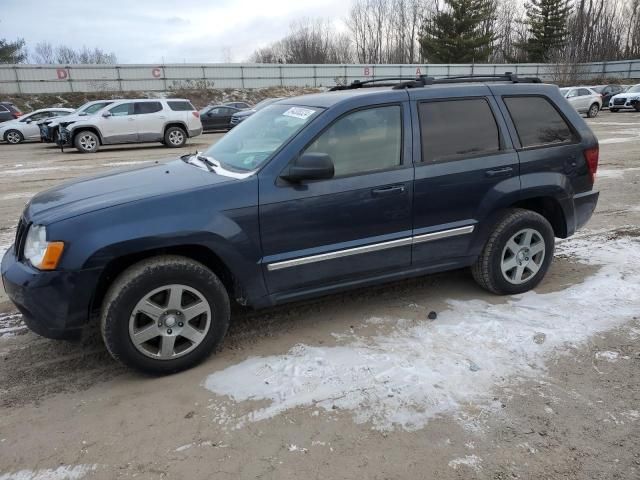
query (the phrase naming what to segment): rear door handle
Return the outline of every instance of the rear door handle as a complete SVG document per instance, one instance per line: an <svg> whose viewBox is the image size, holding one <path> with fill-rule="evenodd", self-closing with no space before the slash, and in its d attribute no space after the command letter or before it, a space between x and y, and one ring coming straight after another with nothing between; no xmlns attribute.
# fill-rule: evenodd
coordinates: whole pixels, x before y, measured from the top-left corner
<svg viewBox="0 0 640 480"><path fill-rule="evenodd" d="M405 185L394 185L392 186L382 187L374 189L371 192L373 196L383 196L398 195L404 193L405 189Z"/></svg>
<svg viewBox="0 0 640 480"><path fill-rule="evenodd" d="M513 173L513 168L511 167L505 167L501 168L495 169L485 171L485 175L492 178L495 177L509 176Z"/></svg>

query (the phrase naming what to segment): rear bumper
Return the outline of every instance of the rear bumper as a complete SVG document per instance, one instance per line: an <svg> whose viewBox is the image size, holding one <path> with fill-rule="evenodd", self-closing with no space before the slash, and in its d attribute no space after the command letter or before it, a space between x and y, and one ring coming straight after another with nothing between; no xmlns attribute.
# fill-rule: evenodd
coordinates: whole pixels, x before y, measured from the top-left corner
<svg viewBox="0 0 640 480"><path fill-rule="evenodd" d="M201 127L199 128L193 129L189 129L189 131L188 133L190 138L193 137L197 136L202 134L203 130L203 128Z"/></svg>
<svg viewBox="0 0 640 480"><path fill-rule="evenodd" d="M96 269L70 272L58 271L44 272L18 261L15 254L13 245L3 257L0 269L4 288L10 300L16 305L29 329L42 336L55 339L70 339L80 337L81 328L88 322L90 303L100 272Z"/></svg>
<svg viewBox="0 0 640 480"><path fill-rule="evenodd" d="M575 227L574 232L586 224L591 217L596 207L599 196L599 191L589 191L578 194L573 197Z"/></svg>

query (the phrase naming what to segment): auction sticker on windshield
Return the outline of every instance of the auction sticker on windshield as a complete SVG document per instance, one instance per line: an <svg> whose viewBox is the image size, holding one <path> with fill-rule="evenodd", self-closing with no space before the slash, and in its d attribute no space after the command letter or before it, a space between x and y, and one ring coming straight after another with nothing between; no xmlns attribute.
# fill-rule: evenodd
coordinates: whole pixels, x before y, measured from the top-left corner
<svg viewBox="0 0 640 480"><path fill-rule="evenodd" d="M311 109L300 107L291 107L281 115L302 119L305 120L316 111Z"/></svg>

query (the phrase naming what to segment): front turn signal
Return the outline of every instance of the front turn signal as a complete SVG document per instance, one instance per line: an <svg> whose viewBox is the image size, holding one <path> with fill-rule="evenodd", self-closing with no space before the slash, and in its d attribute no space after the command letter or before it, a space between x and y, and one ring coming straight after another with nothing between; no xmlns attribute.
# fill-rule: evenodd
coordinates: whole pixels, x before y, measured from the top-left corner
<svg viewBox="0 0 640 480"><path fill-rule="evenodd" d="M41 270L52 270L56 269L63 252L64 248L64 242L55 241L53 242L48 242L45 253L41 262L38 268Z"/></svg>

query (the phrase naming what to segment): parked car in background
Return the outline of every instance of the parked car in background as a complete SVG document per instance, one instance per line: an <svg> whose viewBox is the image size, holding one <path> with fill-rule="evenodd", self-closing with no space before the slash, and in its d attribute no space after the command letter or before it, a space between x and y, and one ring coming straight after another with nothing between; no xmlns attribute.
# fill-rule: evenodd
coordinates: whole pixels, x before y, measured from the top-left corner
<svg viewBox="0 0 640 480"><path fill-rule="evenodd" d="M602 98L600 94L588 87L568 87L559 89L561 93L574 108L580 113L585 113L587 117L592 118L597 116L602 107Z"/></svg>
<svg viewBox="0 0 640 480"><path fill-rule="evenodd" d="M200 117L204 131L219 130L228 130L231 128L230 123L232 117L235 113L243 111L237 108L225 105L215 105L211 106L208 106L200 111Z"/></svg>
<svg viewBox="0 0 640 480"><path fill-rule="evenodd" d="M562 97L556 87L507 74L499 78L481 78L455 84L456 79L399 82L394 88L367 88L359 82L339 91L289 98L263 108L202 153L187 154L178 159L59 185L33 197L20 216L15 241L2 260L1 273L6 293L16 305L29 329L49 338L77 337L90 320L97 320L106 347L113 357L133 368L152 373L170 373L196 365L218 348L229 326L232 302L259 308L441 271L469 267L479 286L495 294L521 294L539 285L553 261L555 237L568 238L590 219L599 198L594 186L599 154L598 141L588 125Z"/></svg>
<svg viewBox="0 0 640 480"><path fill-rule="evenodd" d="M236 108L240 110L250 109L251 107L250 103L244 102L225 102L224 105Z"/></svg>
<svg viewBox="0 0 640 480"><path fill-rule="evenodd" d="M632 86L624 92L618 94L611 97L609 104L609 108L611 112L617 112L622 109L634 109L640 112L640 84Z"/></svg>
<svg viewBox="0 0 640 480"><path fill-rule="evenodd" d="M91 115L113 102L113 100L97 100L95 101L87 102L75 110L63 120L68 123L88 115ZM52 142L57 143L59 136L59 129L60 119L56 118L51 118L39 121L38 125L40 132L40 138L42 142Z"/></svg>
<svg viewBox="0 0 640 480"><path fill-rule="evenodd" d="M590 87L593 90L598 93L602 96L602 108L608 108L611 97L617 94L624 92L628 88L623 85L612 84L610 85L598 85Z"/></svg>
<svg viewBox="0 0 640 480"><path fill-rule="evenodd" d="M17 119L1 123L0 126L0 140L12 144L17 144L27 140L38 140L40 137L40 130L38 125L38 121L51 118L58 118L68 115L74 111L72 108L48 108L46 109L40 109L30 113L23 115Z"/></svg>
<svg viewBox="0 0 640 480"><path fill-rule="evenodd" d="M95 153L101 145L152 142L160 142L171 148L182 147L189 138L202 134L202 126L199 113L187 99L137 99L117 100L92 115L81 116L71 121L61 119L59 144L73 146L82 153Z"/></svg>
<svg viewBox="0 0 640 480"><path fill-rule="evenodd" d="M0 102L0 123L16 119L20 117L22 113L13 103L9 102Z"/></svg>
<svg viewBox="0 0 640 480"><path fill-rule="evenodd" d="M233 114L230 121L230 129L237 125L256 112L269 105L277 101L282 99L282 97L273 98L265 99L258 103L251 109L241 111Z"/></svg>

